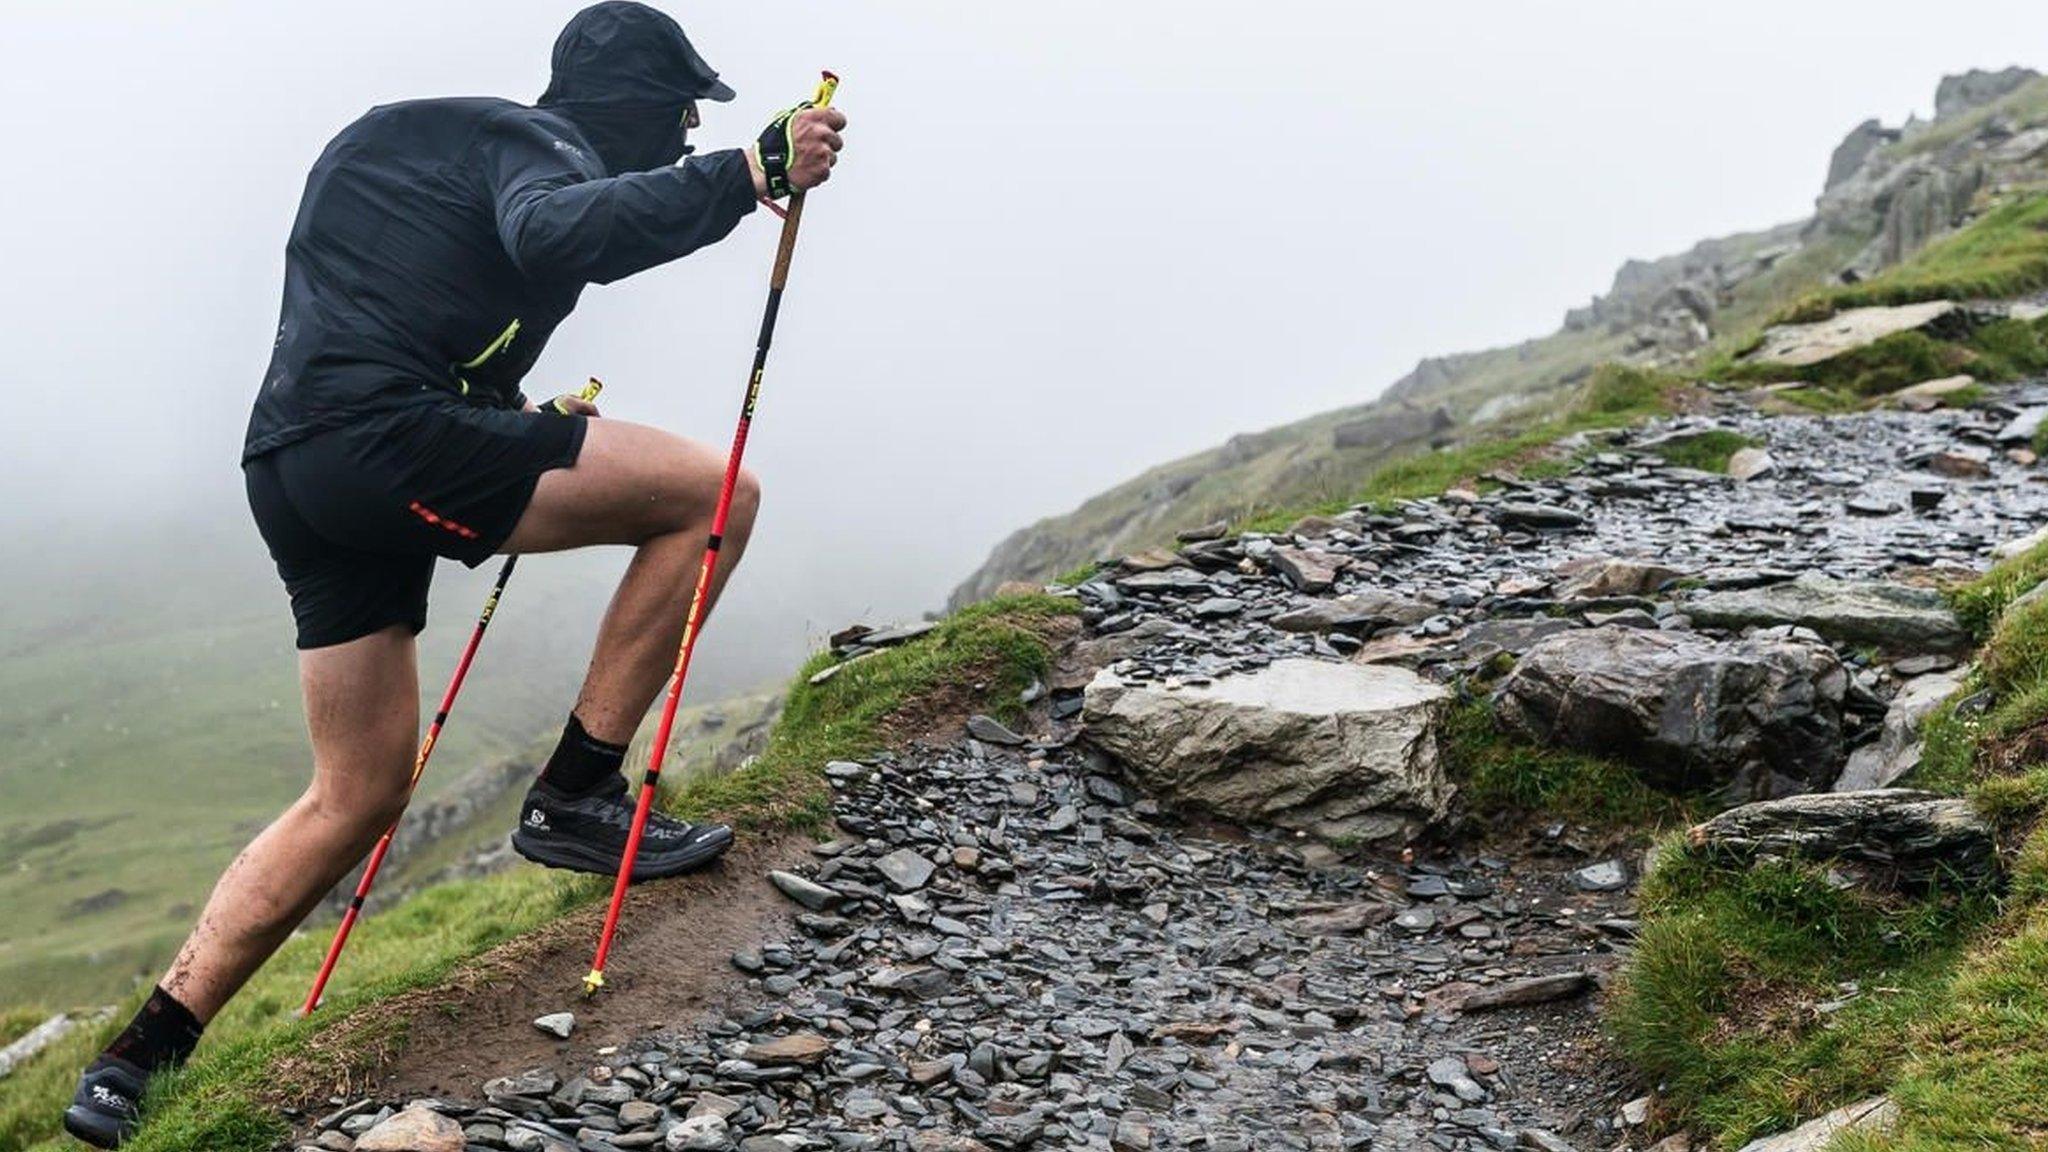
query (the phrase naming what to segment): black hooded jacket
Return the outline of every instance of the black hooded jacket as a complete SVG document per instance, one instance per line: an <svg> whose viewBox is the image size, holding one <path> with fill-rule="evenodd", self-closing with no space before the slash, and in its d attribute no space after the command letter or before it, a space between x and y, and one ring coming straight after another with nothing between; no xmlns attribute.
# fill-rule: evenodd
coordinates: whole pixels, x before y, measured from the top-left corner
<svg viewBox="0 0 2048 1152"><path fill-rule="evenodd" d="M555 45L552 82L536 107L488 97L421 100L376 107L333 139L312 168L288 244L282 312L272 359L248 422L244 461L374 412L460 394L477 403L517 408L523 401L518 385L587 283L607 283L690 253L727 235L756 204L747 160L737 149L676 162L683 153L682 119L703 68L673 20L639 4L606 3L577 15Z"/></svg>

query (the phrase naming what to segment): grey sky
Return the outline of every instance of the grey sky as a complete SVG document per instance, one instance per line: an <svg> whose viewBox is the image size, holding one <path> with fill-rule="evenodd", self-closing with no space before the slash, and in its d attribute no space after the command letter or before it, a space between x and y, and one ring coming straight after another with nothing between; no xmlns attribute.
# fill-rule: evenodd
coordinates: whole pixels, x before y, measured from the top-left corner
<svg viewBox="0 0 2048 1152"><path fill-rule="evenodd" d="M750 458L767 480L767 512L732 611L776 656L858 614L904 615L935 604L1002 534L1158 462L1240 432L1369 397L1420 357L1538 335L1607 282L1618 262L1804 214L1839 136L1863 117L1925 111L1942 72L2004 65L2048 42L2048 7L2015 4L1797 3L1406 4L1135 2L740 4L667 4L742 96L708 112L700 147L735 145L834 66L852 124L836 180L814 199ZM153 4L68 1L9 5L0 293L8 415L0 424L0 507L111 521L213 502L244 518L235 463L247 402L269 352L286 231L306 168L330 134L371 104L419 95L538 93L554 32L577 5L553 0ZM715 250L587 295L544 358L529 393L605 377L608 411L723 443L743 380L775 230L764 212ZM721 646L753 645L729 619ZM468 615L442 600L438 620Z"/></svg>

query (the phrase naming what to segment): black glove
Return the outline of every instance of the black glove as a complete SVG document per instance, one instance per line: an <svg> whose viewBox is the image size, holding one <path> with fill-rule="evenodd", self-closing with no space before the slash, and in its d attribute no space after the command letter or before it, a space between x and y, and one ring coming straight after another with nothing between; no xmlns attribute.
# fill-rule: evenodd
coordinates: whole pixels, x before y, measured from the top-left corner
<svg viewBox="0 0 2048 1152"><path fill-rule="evenodd" d="M788 171L794 154L793 119L798 112L815 106L813 101L804 101L785 110L776 116L760 135L755 146L755 155L764 174L769 199L783 199L794 191L789 182Z"/></svg>

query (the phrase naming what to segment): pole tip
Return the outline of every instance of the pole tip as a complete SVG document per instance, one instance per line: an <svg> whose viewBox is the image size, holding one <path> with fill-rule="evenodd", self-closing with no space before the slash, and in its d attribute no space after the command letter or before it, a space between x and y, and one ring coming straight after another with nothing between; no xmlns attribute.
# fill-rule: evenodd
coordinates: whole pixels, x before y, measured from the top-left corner
<svg viewBox="0 0 2048 1152"><path fill-rule="evenodd" d="M583 981L583 990L586 997L594 996L605 984L603 973L594 967L586 976Z"/></svg>

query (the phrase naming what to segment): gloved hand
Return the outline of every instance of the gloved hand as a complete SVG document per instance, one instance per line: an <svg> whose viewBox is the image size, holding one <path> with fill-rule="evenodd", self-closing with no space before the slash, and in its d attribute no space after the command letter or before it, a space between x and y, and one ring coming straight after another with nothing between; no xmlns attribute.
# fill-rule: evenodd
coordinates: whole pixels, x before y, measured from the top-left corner
<svg viewBox="0 0 2048 1152"><path fill-rule="evenodd" d="M839 131L847 125L846 116L836 108L819 108L808 100L779 113L760 135L751 155L764 180L766 196L777 199L825 183L844 143Z"/></svg>
<svg viewBox="0 0 2048 1152"><path fill-rule="evenodd" d="M603 382L592 376L584 388L574 393L566 393L535 406L530 400L523 406L534 412L555 415L581 415L597 418L600 414L594 402L603 389Z"/></svg>
<svg viewBox="0 0 2048 1152"><path fill-rule="evenodd" d="M539 412L554 415L578 415L596 417L600 415L598 408L593 402L576 393L565 393L538 405Z"/></svg>

